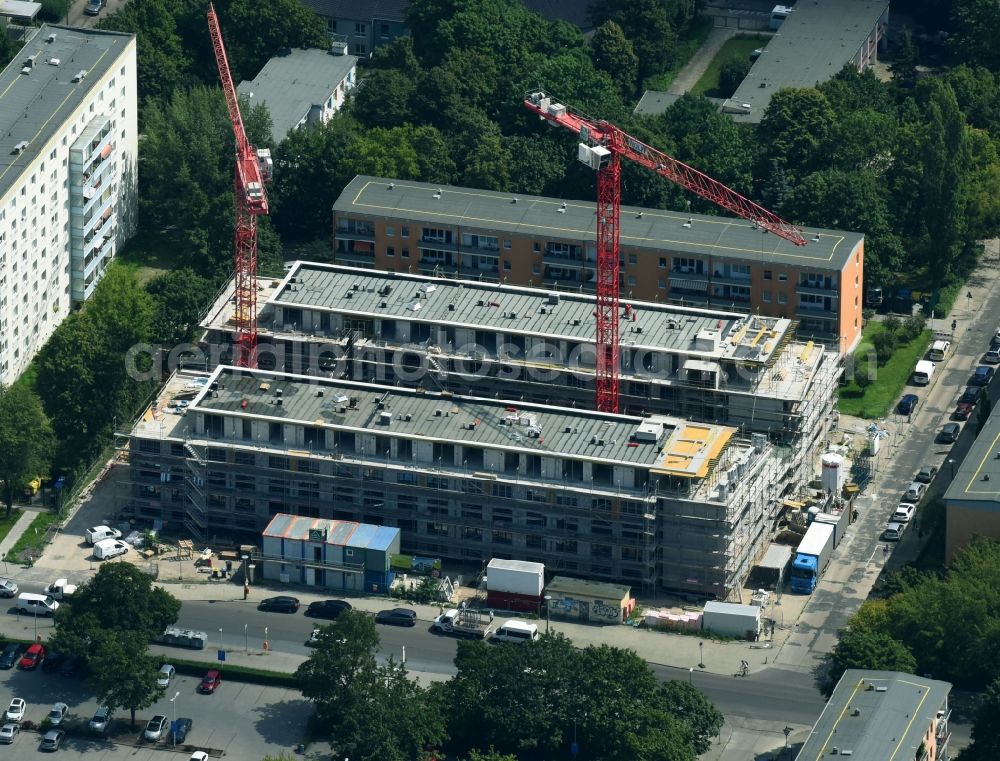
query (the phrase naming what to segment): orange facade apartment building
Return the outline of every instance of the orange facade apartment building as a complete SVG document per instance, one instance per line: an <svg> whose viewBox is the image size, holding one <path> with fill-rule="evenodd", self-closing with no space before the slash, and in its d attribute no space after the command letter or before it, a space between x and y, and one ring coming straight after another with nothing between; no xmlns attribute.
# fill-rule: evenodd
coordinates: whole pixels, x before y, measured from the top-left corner
<svg viewBox="0 0 1000 761"><path fill-rule="evenodd" d="M499 281L554 290L594 291L596 251L596 204L365 176L357 176L345 189L333 207L334 258L337 263L381 270ZM864 237L861 233L805 228L806 246L796 246L741 219L623 206L621 210L621 297L787 318L798 322L797 333L847 352L859 342L862 326Z"/></svg>

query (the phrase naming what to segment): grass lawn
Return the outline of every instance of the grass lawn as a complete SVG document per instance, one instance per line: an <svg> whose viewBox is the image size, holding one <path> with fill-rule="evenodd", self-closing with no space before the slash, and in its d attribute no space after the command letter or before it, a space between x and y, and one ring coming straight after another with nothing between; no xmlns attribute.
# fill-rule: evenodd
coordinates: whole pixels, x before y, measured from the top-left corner
<svg viewBox="0 0 1000 761"><path fill-rule="evenodd" d="M136 274L140 283L144 284L158 275L166 272L173 268L176 254L169 246L161 242L159 236L145 233L141 229L116 256L116 260L121 264L126 266Z"/></svg>
<svg viewBox="0 0 1000 761"><path fill-rule="evenodd" d="M7 554L7 561L15 563L26 563L26 559L22 561L21 556L29 550L36 556L41 554L47 529L52 524L58 522L59 516L54 513L46 511L38 514L22 536Z"/></svg>
<svg viewBox="0 0 1000 761"><path fill-rule="evenodd" d="M748 35L740 34L726 41L708 66L705 72L691 90L694 95L705 95L711 97L720 97L718 91L720 74L725 63L732 59L747 61L754 50L767 44L769 38L757 35Z"/></svg>
<svg viewBox="0 0 1000 761"><path fill-rule="evenodd" d="M908 380L916 363L925 354L931 339L931 330L926 330L909 344L899 347L885 365L876 368L877 377L867 387L862 388L853 380L840 389L838 407L842 413L870 419L884 417L900 394ZM863 332L863 337L855 356L862 355L870 349L872 336L884 330L880 323L870 322Z"/></svg>
<svg viewBox="0 0 1000 761"><path fill-rule="evenodd" d="M22 511L15 508L11 512L10 516L6 518L6 509L4 508L0 513L0 541L2 541L8 534L13 526L22 515Z"/></svg>
<svg viewBox="0 0 1000 761"><path fill-rule="evenodd" d="M643 83L643 90L668 91L679 72L687 63L706 40L713 26L711 18L700 18L693 24L690 38L679 41L677 56L677 63L668 71L648 77Z"/></svg>

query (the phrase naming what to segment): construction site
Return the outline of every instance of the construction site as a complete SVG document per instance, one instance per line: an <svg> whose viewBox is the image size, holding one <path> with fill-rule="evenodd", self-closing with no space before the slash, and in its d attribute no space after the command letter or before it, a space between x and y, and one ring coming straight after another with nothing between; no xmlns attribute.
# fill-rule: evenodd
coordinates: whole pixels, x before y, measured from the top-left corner
<svg viewBox="0 0 1000 761"><path fill-rule="evenodd" d="M132 430L129 445L131 467L120 496L121 512L203 540L221 534L258 536L276 514L360 522L398 529L402 551L478 567L495 557L540 562L554 572L630 584L650 595L665 590L691 597L736 600L753 564L763 556L790 503L813 480L831 423L833 391L840 373L839 346L796 341L794 319L735 310L690 307L621 298L619 281L620 157L633 159L799 248L809 245L804 232L706 177L605 124L563 124L590 136L579 157L598 172L595 295L297 262L280 279L257 279L255 219L266 212L270 157L247 143L234 96L229 107L237 134L235 277L203 320L205 357L200 371L177 370ZM557 123L568 117L566 108L537 93L524 105ZM227 73L220 40L215 49L225 85Z"/></svg>

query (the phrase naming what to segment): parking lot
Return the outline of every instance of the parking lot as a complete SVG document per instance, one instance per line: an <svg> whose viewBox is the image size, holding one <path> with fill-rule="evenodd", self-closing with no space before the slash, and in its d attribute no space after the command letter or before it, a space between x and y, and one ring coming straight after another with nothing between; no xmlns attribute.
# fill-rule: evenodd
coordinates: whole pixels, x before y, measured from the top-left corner
<svg viewBox="0 0 1000 761"><path fill-rule="evenodd" d="M146 722L153 714L162 714L170 720L174 719L174 705L169 701L177 692L175 716L192 718L193 724L187 742L200 749L214 749L241 761L256 761L269 754L276 755L282 751L291 752L303 736L305 719L310 711L306 703L296 691L224 681L215 695L203 695L195 692L199 678L178 675L159 701L151 707L137 713L135 731L119 736L118 742L82 737L67 736L57 757L93 761L130 758L134 761L150 761L157 759L187 759L189 754L174 753L167 743L142 744L138 742ZM85 678L67 678L38 671L26 672L14 669L0 673L0 698L4 710L14 696L27 700L25 720L39 724L57 700L70 706L69 719L87 722L98 706L88 690ZM8 759L38 759L40 734L24 730L11 746L1 746L0 755ZM128 725L129 713L123 710L114 718L119 727Z"/></svg>

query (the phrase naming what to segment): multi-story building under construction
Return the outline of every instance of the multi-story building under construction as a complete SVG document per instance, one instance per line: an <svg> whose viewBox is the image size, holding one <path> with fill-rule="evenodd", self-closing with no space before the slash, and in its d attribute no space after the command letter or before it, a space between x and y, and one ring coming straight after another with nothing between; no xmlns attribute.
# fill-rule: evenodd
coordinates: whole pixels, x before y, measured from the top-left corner
<svg viewBox="0 0 1000 761"><path fill-rule="evenodd" d="M133 428L130 443L130 478L122 507L126 513L175 525L194 535L259 533L275 513L361 521L399 527L404 551L478 564L495 557L542 561L554 571L628 582L646 591L664 589L724 599L733 598L770 536L769 513L779 491L784 456L764 434L742 435L737 428L664 416L615 415L565 407L473 397L448 392L219 366L211 373L176 372Z"/></svg>

